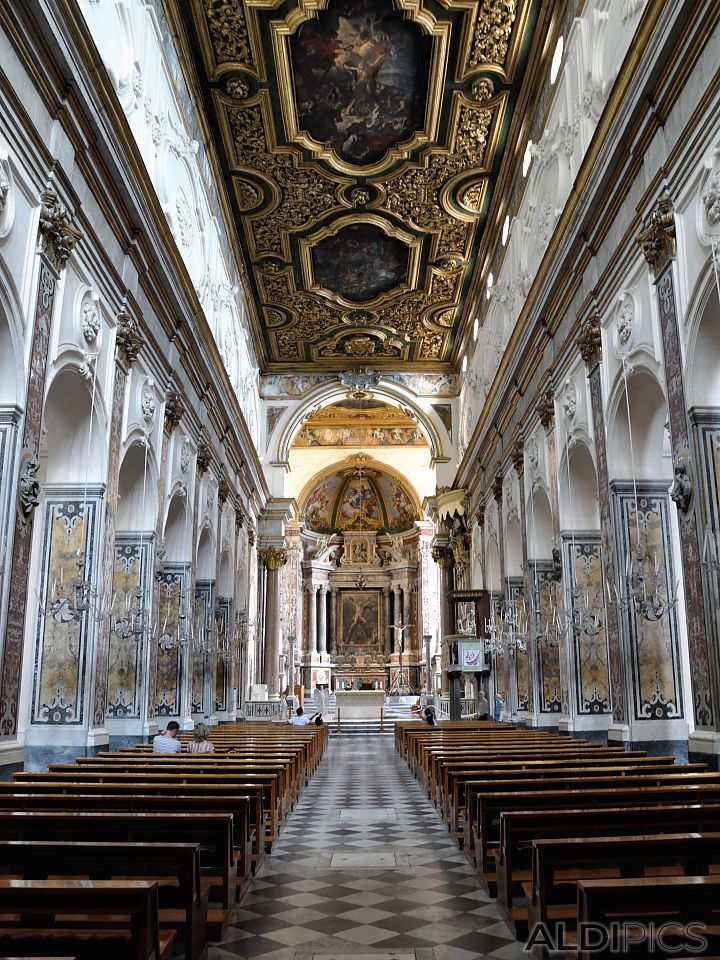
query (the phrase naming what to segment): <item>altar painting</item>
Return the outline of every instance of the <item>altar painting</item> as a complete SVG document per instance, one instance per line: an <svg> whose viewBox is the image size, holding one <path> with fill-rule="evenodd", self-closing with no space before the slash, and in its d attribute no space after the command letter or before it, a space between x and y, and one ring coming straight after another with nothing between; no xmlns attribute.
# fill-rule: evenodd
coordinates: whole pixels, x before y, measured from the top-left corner
<svg viewBox="0 0 720 960"><path fill-rule="evenodd" d="M379 591L360 591L356 592L342 591L340 597L338 634L340 646L351 647L365 646L374 647L382 643L381 608L381 595Z"/></svg>

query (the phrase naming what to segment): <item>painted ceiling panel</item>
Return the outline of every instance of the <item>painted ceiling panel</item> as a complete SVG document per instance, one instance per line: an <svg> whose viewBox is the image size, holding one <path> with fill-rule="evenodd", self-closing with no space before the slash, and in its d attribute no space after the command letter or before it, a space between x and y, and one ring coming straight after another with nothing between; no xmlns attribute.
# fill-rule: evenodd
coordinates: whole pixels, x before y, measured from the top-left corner
<svg viewBox="0 0 720 960"><path fill-rule="evenodd" d="M370 361L375 368L448 369L454 341L470 306L467 301L488 208L502 164L504 144L525 71L540 0L167 0L192 55L202 98L225 177L259 319L260 346L269 372L340 369Z"/></svg>

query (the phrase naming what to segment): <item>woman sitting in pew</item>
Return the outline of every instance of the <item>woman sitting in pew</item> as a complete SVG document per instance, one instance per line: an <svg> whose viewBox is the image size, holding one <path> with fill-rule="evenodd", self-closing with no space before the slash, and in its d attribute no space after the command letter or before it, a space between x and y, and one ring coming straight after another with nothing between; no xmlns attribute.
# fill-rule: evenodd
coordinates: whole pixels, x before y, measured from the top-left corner
<svg viewBox="0 0 720 960"><path fill-rule="evenodd" d="M193 754L204 754L214 752L215 747L213 743L209 741L208 737L209 733L208 728L205 723L197 723L194 728L192 740L188 743L187 752Z"/></svg>

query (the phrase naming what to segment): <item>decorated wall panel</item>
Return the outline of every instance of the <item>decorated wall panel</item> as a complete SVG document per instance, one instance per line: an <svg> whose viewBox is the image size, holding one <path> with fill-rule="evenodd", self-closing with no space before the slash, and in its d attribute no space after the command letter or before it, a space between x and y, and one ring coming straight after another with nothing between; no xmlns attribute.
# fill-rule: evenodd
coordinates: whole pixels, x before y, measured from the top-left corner
<svg viewBox="0 0 720 960"><path fill-rule="evenodd" d="M155 691L155 713L160 718L177 718L181 716L182 682L185 662L192 653L189 642L189 625L187 615L188 606L186 597L189 581L189 568L188 564L164 562L159 591L159 621L161 629L158 641L157 664L157 677ZM184 647L180 641L185 641Z"/></svg>
<svg viewBox="0 0 720 960"><path fill-rule="evenodd" d="M207 693L205 680L206 672L212 662L205 643L213 628L214 600L214 581L196 581L194 621L195 647L193 654L192 685L191 690L191 712L195 714L200 713L207 714L212 706L206 703Z"/></svg>
<svg viewBox="0 0 720 960"><path fill-rule="evenodd" d="M217 597L215 605L215 622L217 657L215 681L215 709L223 712L230 709L230 699L231 693L229 688L231 679L230 659L226 659L232 655L233 643L233 617L232 613L233 605L232 599L228 597Z"/></svg>
<svg viewBox="0 0 720 960"><path fill-rule="evenodd" d="M149 609L149 568L153 545L153 535L148 533L141 537L140 533L120 533L116 535L113 555L113 582L114 610L108 647L107 717L111 719L139 719L141 715L143 670L142 663L147 650L148 636L137 632L141 627L138 612Z"/></svg>
<svg viewBox="0 0 720 960"><path fill-rule="evenodd" d="M512 660L516 684L517 710L525 711L529 710L530 694L530 681L527 649L523 650L519 648L514 652ZM515 610L515 617L522 630L527 630L527 619L525 610L524 587L524 580L520 578L508 577L507 582L507 590L508 600ZM527 646L529 638L525 637Z"/></svg>
<svg viewBox="0 0 720 960"><path fill-rule="evenodd" d="M93 623L86 611L78 620L73 615L75 596L72 583L78 572L77 558L84 550L88 572L96 570L102 501L100 492L91 488L87 490L62 485L46 486L42 536L42 555L38 603L43 615L38 616L36 631L32 707L32 723L47 725L79 725L84 724L89 665L92 661L93 648Z"/></svg>
<svg viewBox="0 0 720 960"><path fill-rule="evenodd" d="M566 538L563 544L566 556L565 569L573 571L566 587L566 609L572 612L572 638L574 683L576 698L575 709L578 714L607 714L611 711L607 639L604 611L604 591L601 542L599 534L592 536L583 533L580 537Z"/></svg>
<svg viewBox="0 0 720 960"><path fill-rule="evenodd" d="M647 600L643 613L631 604L621 610L621 619L628 646L631 677L633 712L635 720L658 720L683 718L684 710L676 610L667 605L668 594L675 593L676 580L672 559L669 520L669 501L666 482L642 482L637 484L637 506L632 484L613 483L613 504L617 520L618 558L626 558L637 551L638 535L645 548L646 557L644 569ZM642 595L642 583L635 582L635 589Z"/></svg>
<svg viewBox="0 0 720 960"><path fill-rule="evenodd" d="M557 593L558 585L553 579L553 561L530 561L535 595L535 606L537 619L536 638L536 650L539 690L540 694L538 708L541 714L561 713L560 659L557 632Z"/></svg>

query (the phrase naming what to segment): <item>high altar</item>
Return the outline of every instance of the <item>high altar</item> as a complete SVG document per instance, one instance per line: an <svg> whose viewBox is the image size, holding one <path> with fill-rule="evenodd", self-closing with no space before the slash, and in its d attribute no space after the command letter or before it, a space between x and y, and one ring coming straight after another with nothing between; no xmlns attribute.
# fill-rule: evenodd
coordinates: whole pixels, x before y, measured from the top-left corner
<svg viewBox="0 0 720 960"><path fill-rule="evenodd" d="M407 692L421 688L419 662L421 658L423 557L428 558L432 526L417 521L419 506L403 481L362 453L350 459L347 466L321 478L305 497L298 533L302 546L301 576L303 588L303 675L306 691L327 685L337 691Z"/></svg>

